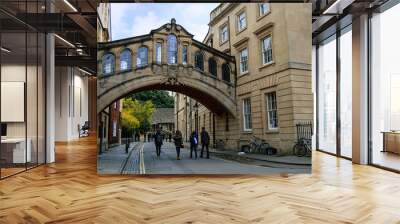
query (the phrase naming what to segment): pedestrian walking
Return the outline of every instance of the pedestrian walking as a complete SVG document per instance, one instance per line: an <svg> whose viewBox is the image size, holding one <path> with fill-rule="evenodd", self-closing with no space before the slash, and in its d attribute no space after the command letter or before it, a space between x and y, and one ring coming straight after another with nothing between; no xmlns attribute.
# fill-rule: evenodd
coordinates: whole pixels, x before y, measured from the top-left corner
<svg viewBox="0 0 400 224"><path fill-rule="evenodd" d="M163 136L160 130L161 129L157 129L157 130L154 136L154 140L156 148L156 151L157 157L160 157L161 151L161 147L163 143Z"/></svg>
<svg viewBox="0 0 400 224"><path fill-rule="evenodd" d="M209 155L209 151L210 137L208 133L205 129L205 127L202 127L201 136L201 145L202 143L200 158L203 158L203 152L205 147L206 149L207 157L205 158L209 159L210 158Z"/></svg>
<svg viewBox="0 0 400 224"><path fill-rule="evenodd" d="M190 158L192 158L193 150L195 154L195 159L197 159L197 151L198 141L198 137L197 132L193 131L190 137Z"/></svg>
<svg viewBox="0 0 400 224"><path fill-rule="evenodd" d="M178 160L180 160L180 150L183 144L182 137L182 133L178 130L176 130L175 135L173 137L174 143L176 147L177 159Z"/></svg>

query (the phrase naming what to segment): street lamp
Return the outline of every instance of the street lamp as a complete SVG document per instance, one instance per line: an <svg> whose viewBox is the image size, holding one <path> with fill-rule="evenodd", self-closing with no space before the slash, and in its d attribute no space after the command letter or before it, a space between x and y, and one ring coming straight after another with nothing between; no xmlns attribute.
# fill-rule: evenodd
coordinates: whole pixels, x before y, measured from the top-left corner
<svg viewBox="0 0 400 224"><path fill-rule="evenodd" d="M199 107L197 102L196 102L193 107L194 107L195 113L195 130L198 134L198 124L199 126L198 121L198 107Z"/></svg>

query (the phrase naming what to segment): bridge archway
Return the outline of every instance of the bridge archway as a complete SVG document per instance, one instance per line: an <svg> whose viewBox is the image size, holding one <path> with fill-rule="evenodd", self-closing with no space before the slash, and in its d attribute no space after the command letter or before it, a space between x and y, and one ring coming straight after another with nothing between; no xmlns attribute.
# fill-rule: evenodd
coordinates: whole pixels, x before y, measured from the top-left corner
<svg viewBox="0 0 400 224"><path fill-rule="evenodd" d="M132 93L148 90L168 90L184 94L198 101L216 114L229 113L236 117L236 94L235 89L236 69L230 69L228 79L223 67L229 64L229 68L235 68L235 58L193 39L193 35L189 33L173 19L170 22L152 31L147 35L140 36L104 43L99 43L98 50L98 70L97 113L101 112L114 101ZM171 60L168 47L168 39L173 34L177 39L177 48L176 59ZM203 52L202 69L195 65L196 52ZM121 58L121 52L126 52L127 48L132 53L130 58L125 54ZM114 60L102 61L109 54L114 56ZM213 60L212 74L210 73L209 64L209 59ZM123 63L126 59L131 63Z"/></svg>

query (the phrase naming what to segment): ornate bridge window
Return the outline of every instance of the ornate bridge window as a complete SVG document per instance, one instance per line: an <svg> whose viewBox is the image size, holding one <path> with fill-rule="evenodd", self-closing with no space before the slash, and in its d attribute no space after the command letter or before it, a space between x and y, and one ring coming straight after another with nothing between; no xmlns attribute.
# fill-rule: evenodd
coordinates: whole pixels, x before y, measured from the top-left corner
<svg viewBox="0 0 400 224"><path fill-rule="evenodd" d="M188 46L186 45L184 45L182 49L182 64L186 65L188 62Z"/></svg>
<svg viewBox="0 0 400 224"><path fill-rule="evenodd" d="M137 67L142 67L147 66L148 62L148 51L147 47L141 47L138 49L137 56Z"/></svg>
<svg viewBox="0 0 400 224"><path fill-rule="evenodd" d="M230 82L230 69L228 64L226 63L225 62L222 66L222 79L225 81Z"/></svg>
<svg viewBox="0 0 400 224"><path fill-rule="evenodd" d="M103 73L105 75L109 75L113 73L114 73L115 63L115 56L109 52L102 57L102 61Z"/></svg>
<svg viewBox="0 0 400 224"><path fill-rule="evenodd" d="M126 49L122 51L120 57L120 70L123 71L130 69L132 65L132 55L130 50L128 49Z"/></svg>
<svg viewBox="0 0 400 224"><path fill-rule="evenodd" d="M217 77L217 64L215 60L216 59L210 58L208 62L209 70L210 74L213 76Z"/></svg>
<svg viewBox="0 0 400 224"><path fill-rule="evenodd" d="M204 71L204 57L202 53L198 51L198 52L195 53L195 68L200 69L202 71Z"/></svg>
<svg viewBox="0 0 400 224"><path fill-rule="evenodd" d="M177 39L175 35L171 34L169 34L167 38L168 56L168 64L177 64Z"/></svg>
<svg viewBox="0 0 400 224"><path fill-rule="evenodd" d="M156 51L156 62L157 64L161 64L162 62L162 45L159 41L158 43L157 41L155 49Z"/></svg>

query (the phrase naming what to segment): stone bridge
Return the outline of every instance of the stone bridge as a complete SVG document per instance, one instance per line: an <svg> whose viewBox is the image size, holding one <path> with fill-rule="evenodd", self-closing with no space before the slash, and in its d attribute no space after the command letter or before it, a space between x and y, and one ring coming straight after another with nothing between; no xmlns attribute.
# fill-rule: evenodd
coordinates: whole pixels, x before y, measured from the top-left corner
<svg viewBox="0 0 400 224"><path fill-rule="evenodd" d="M98 76L97 99L97 113L99 113L113 102L129 94L146 90L168 90L184 94L196 100L215 113L220 114L227 112L236 117L235 83L236 77L235 58L206 45L194 39L192 35L172 19L170 23L164 25L145 35L98 44Z"/></svg>

